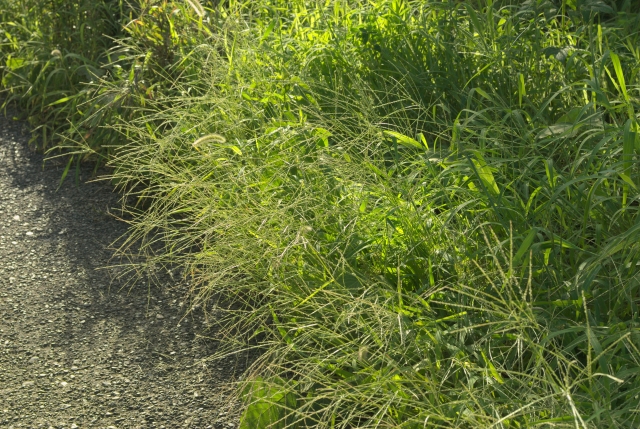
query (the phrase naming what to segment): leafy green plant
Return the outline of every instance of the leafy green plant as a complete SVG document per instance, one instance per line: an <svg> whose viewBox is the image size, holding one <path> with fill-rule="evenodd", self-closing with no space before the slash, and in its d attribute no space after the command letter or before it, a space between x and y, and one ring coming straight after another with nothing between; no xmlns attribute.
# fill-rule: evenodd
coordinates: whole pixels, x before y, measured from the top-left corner
<svg viewBox="0 0 640 429"><path fill-rule="evenodd" d="M192 281L194 304L227 307L227 318L220 319L222 343L218 357L248 349L260 352L237 390L246 407L241 423L245 427L425 427L462 428L495 427L637 428L640 388L639 261L640 149L638 114L640 63L638 17L624 1L430 2L402 0L312 2L271 0L210 4L189 2L147 2L124 28L126 35L111 52L110 72L91 86L88 107L74 130L98 128L123 141L98 148L97 140L67 139L78 155L105 155L113 172L111 178L124 193L133 229L121 244L124 252L135 242L146 259L130 270L180 265ZM19 71L23 63L11 59L6 66Z"/></svg>
<svg viewBox="0 0 640 429"><path fill-rule="evenodd" d="M258 347L263 351L246 383L248 406L243 422L266 427L525 427L548 424L571 427L633 427L637 422L633 412L638 392L637 305L637 177L634 115L637 99L623 95L627 80L637 75L638 60L622 40L638 38L634 31L622 36L583 14L556 15L560 10L534 4L474 7L464 4L385 1L323 5L266 3L260 9L231 4L219 10L223 25L211 33L208 45L190 53L199 77L175 80L174 96L139 122L126 124L134 143L114 158L119 180L147 185L132 195L147 203L144 210L136 211L132 239L146 239L149 264L183 263L195 280L198 301L222 295L241 307L231 312L226 326L228 351ZM164 135L149 137L142 120L168 124ZM295 397L295 407L282 398Z"/></svg>

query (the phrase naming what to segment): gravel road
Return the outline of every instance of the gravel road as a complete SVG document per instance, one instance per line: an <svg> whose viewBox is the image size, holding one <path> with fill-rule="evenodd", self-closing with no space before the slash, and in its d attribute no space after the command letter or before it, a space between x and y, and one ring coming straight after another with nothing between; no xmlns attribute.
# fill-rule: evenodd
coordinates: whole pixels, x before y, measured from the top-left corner
<svg viewBox="0 0 640 429"><path fill-rule="evenodd" d="M106 183L87 183L92 169L80 171L80 186L76 186L72 176L56 191L64 166L50 161L43 163L42 155L32 153L27 146L28 134L21 123L4 118L0 113L0 428L231 428L237 426L236 407L229 405L229 388L223 383L242 371L242 363L235 360L211 363L205 359L215 351L216 344L203 334L207 324L203 315L191 313L186 317L186 286L166 275L163 288L138 284L127 288L101 267L108 266L113 253L107 247L126 231L126 225L107 213L118 198Z"/></svg>

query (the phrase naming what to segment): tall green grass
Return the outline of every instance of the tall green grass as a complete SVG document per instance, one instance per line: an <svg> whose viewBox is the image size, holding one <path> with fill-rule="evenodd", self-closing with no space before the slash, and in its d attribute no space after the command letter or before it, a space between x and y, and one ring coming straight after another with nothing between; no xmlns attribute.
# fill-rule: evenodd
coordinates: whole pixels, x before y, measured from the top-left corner
<svg viewBox="0 0 640 429"><path fill-rule="evenodd" d="M131 1L115 0L88 1L84 0L1 0L0 5L0 89L3 110L9 105L16 105L32 126L32 144L54 156L65 157L67 164L63 179L74 164L77 172L80 162L92 161L96 167L100 167L127 138L108 127L144 113L146 100L170 86L173 76L181 73L179 63L194 44L200 44L209 29L191 19L189 5L163 1L147 0Z"/></svg>
<svg viewBox="0 0 640 429"><path fill-rule="evenodd" d="M3 106L13 102L17 103L31 123L35 141L45 150L60 140L57 134L67 129L69 121L79 123L81 105L90 98L90 90L87 84L108 73L109 50L114 44L114 38L122 35L121 22L126 11L123 2L106 0L95 2L54 0L47 2L35 0L2 1L0 11L2 36L0 47L2 89L5 94Z"/></svg>
<svg viewBox="0 0 640 429"><path fill-rule="evenodd" d="M107 149L114 180L127 197L132 229L122 248L141 242L148 266L181 265L194 284L194 302L228 309L222 322L220 356L255 349L258 357L237 388L247 407L240 423L243 428L460 427L509 427L634 428L640 424L639 220L638 113L640 70L639 15L630 2L576 1L480 2L263 0L245 4L233 1L217 5L159 2L154 14L141 15L138 27L127 24L128 38L117 43L132 78L100 79L93 99L106 132L123 137ZM76 141L78 153L102 156L105 149Z"/></svg>

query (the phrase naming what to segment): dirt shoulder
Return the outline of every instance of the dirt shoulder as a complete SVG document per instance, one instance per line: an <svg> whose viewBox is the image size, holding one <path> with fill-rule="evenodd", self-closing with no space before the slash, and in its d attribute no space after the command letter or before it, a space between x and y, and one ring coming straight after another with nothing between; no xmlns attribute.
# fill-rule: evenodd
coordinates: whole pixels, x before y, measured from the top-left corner
<svg viewBox="0 0 640 429"><path fill-rule="evenodd" d="M50 162L43 163L43 156L29 152L26 143L29 139L21 123L9 120L0 115L0 428L231 428L237 426L234 407L228 405L229 388L223 384L242 371L244 365L236 360L212 363L205 359L215 351L216 344L203 334L206 323L202 314L185 315L187 304L185 285L168 275L162 277L166 284L162 289L142 284L129 288L101 268L108 265L113 252L107 247L126 231L126 225L109 214L109 208L116 204L117 197L105 183L86 183L92 170L80 171L81 186L76 186L71 173L63 186L56 191L64 166Z"/></svg>

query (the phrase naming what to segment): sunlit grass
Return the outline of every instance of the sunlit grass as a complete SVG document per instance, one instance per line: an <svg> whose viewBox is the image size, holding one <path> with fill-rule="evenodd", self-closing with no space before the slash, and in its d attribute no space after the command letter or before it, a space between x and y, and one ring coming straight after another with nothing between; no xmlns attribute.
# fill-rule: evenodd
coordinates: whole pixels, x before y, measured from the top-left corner
<svg viewBox="0 0 640 429"><path fill-rule="evenodd" d="M90 114L77 127L98 119L109 136L122 136L97 145L68 137L65 144L80 156L107 156L114 181L127 197L132 229L121 250L139 242L146 262L130 269L179 264L193 281L194 303L233 302L222 323L220 356L254 348L260 355L237 389L247 405L242 427L397 427L410 428L637 427L640 389L639 252L638 90L640 67L638 16L611 3L591 2L574 10L568 2L420 2L416 1L324 2L265 0L247 5L230 2L215 8L202 2L168 3L128 24L130 37L115 47L130 70L95 82Z"/></svg>

